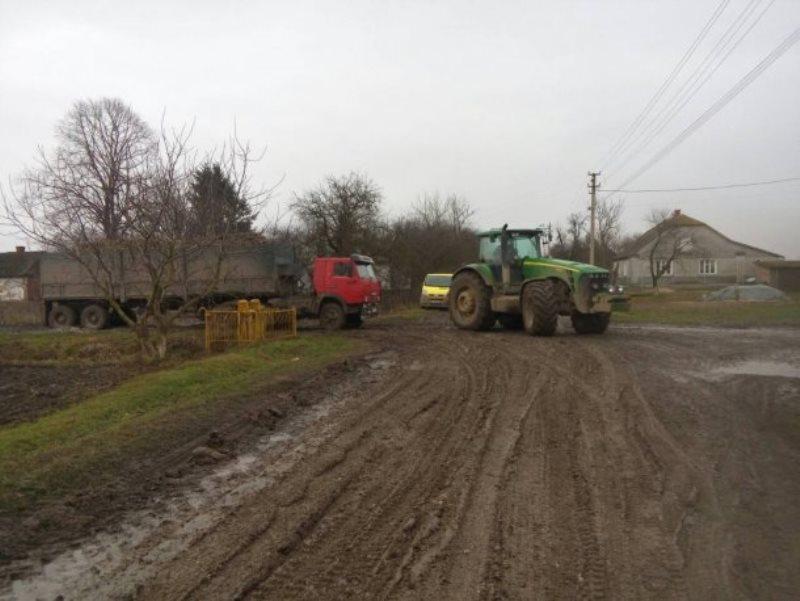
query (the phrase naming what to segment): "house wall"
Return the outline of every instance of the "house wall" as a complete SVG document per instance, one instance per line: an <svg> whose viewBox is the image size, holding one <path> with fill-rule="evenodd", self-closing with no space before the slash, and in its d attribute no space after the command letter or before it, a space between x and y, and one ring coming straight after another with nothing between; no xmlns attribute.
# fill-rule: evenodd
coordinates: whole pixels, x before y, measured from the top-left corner
<svg viewBox="0 0 800 601"><path fill-rule="evenodd" d="M25 278L0 278L0 301L18 301L25 300L26 298L27 287Z"/></svg>
<svg viewBox="0 0 800 601"><path fill-rule="evenodd" d="M774 259L775 255L728 240L710 228L702 226L691 226L677 229L675 235L679 238L691 239L691 245L687 251L673 263L673 275L662 275L662 283L697 283L718 284L742 282L756 275L755 261L759 259ZM619 261L617 265L619 282L630 284L651 285L649 254L654 242L643 247L635 256ZM717 271L716 275L700 274L700 259L712 259L717 261ZM668 259L667 244L663 253L658 248L654 257Z"/></svg>
<svg viewBox="0 0 800 601"><path fill-rule="evenodd" d="M18 301L0 301L0 325L9 325L13 326L30 325L43 325L45 322L45 304L41 301Z"/></svg>

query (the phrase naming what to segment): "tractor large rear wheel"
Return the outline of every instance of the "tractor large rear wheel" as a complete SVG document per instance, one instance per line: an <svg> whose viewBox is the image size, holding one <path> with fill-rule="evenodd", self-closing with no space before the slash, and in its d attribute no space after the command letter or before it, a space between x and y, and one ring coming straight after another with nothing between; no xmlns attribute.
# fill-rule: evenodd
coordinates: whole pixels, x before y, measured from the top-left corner
<svg viewBox="0 0 800 601"><path fill-rule="evenodd" d="M469 271L460 274L455 277L451 285L449 295L449 309L451 319L456 326L463 329L480 330L486 330L492 327L495 321L495 316L491 309L491 289L486 285L478 274Z"/></svg>
<svg viewBox="0 0 800 601"><path fill-rule="evenodd" d="M610 322L610 313L601 313L587 314L574 311L571 317L573 327L576 333L581 334L601 334L605 332Z"/></svg>
<svg viewBox="0 0 800 601"><path fill-rule="evenodd" d="M552 282L548 281L537 281L526 285L523 292L522 301L522 313L524 329L529 335L550 336L555 333L557 325L557 304Z"/></svg>

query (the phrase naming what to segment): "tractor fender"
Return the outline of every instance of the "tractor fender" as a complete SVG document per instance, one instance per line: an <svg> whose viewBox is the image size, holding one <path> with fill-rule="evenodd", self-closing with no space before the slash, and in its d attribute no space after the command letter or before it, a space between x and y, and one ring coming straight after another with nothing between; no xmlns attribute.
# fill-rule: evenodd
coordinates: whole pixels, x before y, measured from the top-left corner
<svg viewBox="0 0 800 601"><path fill-rule="evenodd" d="M520 291L520 297L524 288L530 283L535 282L539 282L549 280L565 284L570 292L572 292L573 286L570 276L562 276L561 274L555 275L550 275L539 277L531 278L524 280L521 286Z"/></svg>
<svg viewBox="0 0 800 601"><path fill-rule="evenodd" d="M478 274L481 278L486 286L491 288L494 283L494 278L488 266L481 264L469 264L463 266L453 273L452 280L454 280L459 275L466 272L472 272Z"/></svg>

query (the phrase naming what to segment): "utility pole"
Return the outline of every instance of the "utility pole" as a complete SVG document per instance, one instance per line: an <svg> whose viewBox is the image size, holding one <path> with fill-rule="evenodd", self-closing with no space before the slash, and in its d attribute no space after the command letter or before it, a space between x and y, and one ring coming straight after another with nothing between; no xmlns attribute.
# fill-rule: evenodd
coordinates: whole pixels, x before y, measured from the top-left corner
<svg viewBox="0 0 800 601"><path fill-rule="evenodd" d="M593 265L595 264L595 245L596 231L595 227L596 219L596 191L599 186L597 183L596 179L600 172L589 172L590 181L588 185L590 192L590 197L591 201L590 208L590 234L589 247L590 251L589 256L589 263Z"/></svg>

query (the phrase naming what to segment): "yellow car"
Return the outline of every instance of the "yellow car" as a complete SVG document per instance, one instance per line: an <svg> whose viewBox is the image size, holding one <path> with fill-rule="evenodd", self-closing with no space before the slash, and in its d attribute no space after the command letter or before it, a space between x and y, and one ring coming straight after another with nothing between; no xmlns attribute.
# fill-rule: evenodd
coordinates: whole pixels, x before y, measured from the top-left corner
<svg viewBox="0 0 800 601"><path fill-rule="evenodd" d="M452 274L428 274L425 278L423 283L420 300L420 306L423 308L448 308L448 296L452 278Z"/></svg>

